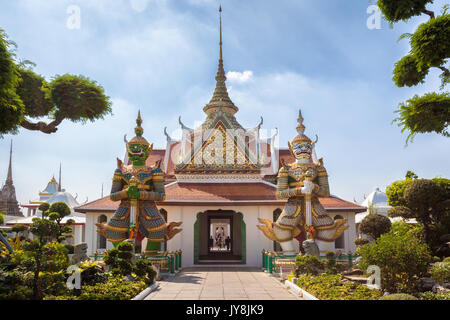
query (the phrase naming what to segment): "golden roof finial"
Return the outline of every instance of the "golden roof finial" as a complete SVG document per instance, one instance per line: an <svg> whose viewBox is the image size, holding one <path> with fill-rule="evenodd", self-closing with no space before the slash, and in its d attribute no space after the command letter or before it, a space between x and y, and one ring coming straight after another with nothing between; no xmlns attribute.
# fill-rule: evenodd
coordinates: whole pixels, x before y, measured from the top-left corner
<svg viewBox="0 0 450 320"><path fill-rule="evenodd" d="M297 118L298 124L296 128L298 133L300 134L304 134L305 128L305 126L303 124L304 119L301 112L301 109L299 109L299 117Z"/></svg>
<svg viewBox="0 0 450 320"><path fill-rule="evenodd" d="M131 139L128 143L127 146L133 144L142 144L149 145L148 141L143 137L142 137L144 129L141 127L142 121L143 123L140 113L140 109L138 112L138 116L136 120L136 123L137 125L134 130L136 135L136 136Z"/></svg>

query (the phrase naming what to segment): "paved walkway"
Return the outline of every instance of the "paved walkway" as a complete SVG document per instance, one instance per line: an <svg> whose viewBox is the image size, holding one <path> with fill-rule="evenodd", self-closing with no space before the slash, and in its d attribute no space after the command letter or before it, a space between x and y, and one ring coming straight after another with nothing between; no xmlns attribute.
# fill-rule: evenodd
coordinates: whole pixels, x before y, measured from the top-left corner
<svg viewBox="0 0 450 320"><path fill-rule="evenodd" d="M158 289L147 296L146 300L294 300L301 299L289 291L277 280L257 268L239 267L197 267L193 268L185 268L173 278L166 281L160 281Z"/></svg>

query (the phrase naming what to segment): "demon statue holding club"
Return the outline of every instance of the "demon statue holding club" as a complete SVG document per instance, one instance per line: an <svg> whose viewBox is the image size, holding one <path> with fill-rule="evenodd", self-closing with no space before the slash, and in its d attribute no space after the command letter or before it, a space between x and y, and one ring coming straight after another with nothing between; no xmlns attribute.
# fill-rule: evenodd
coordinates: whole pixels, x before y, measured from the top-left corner
<svg viewBox="0 0 450 320"><path fill-rule="evenodd" d="M299 111L297 135L289 145L290 152L296 161L289 164L284 163L278 172L277 185L277 198L282 199L288 199L283 211L275 222L265 219L258 219L264 225L257 225L269 239L279 242L284 252L296 252L293 241L294 237L305 247L315 243L315 239L326 242L332 242L336 239L349 227L344 225L348 219L332 219L320 203L317 197L329 197L330 195L327 172L323 165L323 160L315 158L314 146L317 141L313 141L304 134L305 128L301 111Z"/></svg>
<svg viewBox="0 0 450 320"><path fill-rule="evenodd" d="M147 238L149 243L158 243L172 238L183 229L177 228L182 222L172 222L168 225L157 208L155 202L165 200L164 173L159 167L159 163L152 166L147 166L146 161L152 151L153 147L143 136L142 120L139 112L136 122L135 135L127 144L127 151L130 165L123 164L121 160L117 159L117 168L114 173L110 197L111 201L120 201L119 207L112 218L106 223L97 223L97 232L101 234L114 244L131 239L139 249L142 239Z"/></svg>

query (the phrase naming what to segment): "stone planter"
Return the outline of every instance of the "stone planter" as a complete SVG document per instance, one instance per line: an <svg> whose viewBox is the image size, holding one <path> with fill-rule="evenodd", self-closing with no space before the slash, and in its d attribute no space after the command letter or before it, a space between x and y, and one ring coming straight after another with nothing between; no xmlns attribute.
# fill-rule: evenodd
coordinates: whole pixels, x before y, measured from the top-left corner
<svg viewBox="0 0 450 320"><path fill-rule="evenodd" d="M320 300L314 296L296 285L296 282L297 278L292 278L291 281L287 280L285 282L285 286L289 288L299 296L303 297L304 300Z"/></svg>
<svg viewBox="0 0 450 320"><path fill-rule="evenodd" d="M157 289L159 285L158 282L155 281L152 285L145 289L133 298L130 300L143 300L152 292Z"/></svg>

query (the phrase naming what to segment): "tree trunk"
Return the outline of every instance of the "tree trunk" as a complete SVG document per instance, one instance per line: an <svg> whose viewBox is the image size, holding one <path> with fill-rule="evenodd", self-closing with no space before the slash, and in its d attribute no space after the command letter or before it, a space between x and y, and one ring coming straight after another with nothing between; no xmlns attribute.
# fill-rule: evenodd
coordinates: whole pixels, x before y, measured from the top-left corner
<svg viewBox="0 0 450 320"><path fill-rule="evenodd" d="M39 275L41 267L40 261L41 257L41 253L39 248L39 251L36 256L36 266L34 274L33 285L33 295L35 300L42 300L42 294L40 286L40 282Z"/></svg>
<svg viewBox="0 0 450 320"><path fill-rule="evenodd" d="M23 119L21 123L19 124L24 128L29 130L40 131L44 133L49 134L56 132L58 128L56 127L65 119L63 118L57 118L48 124L44 122L40 121L37 123L33 123L27 120L28 119Z"/></svg>

